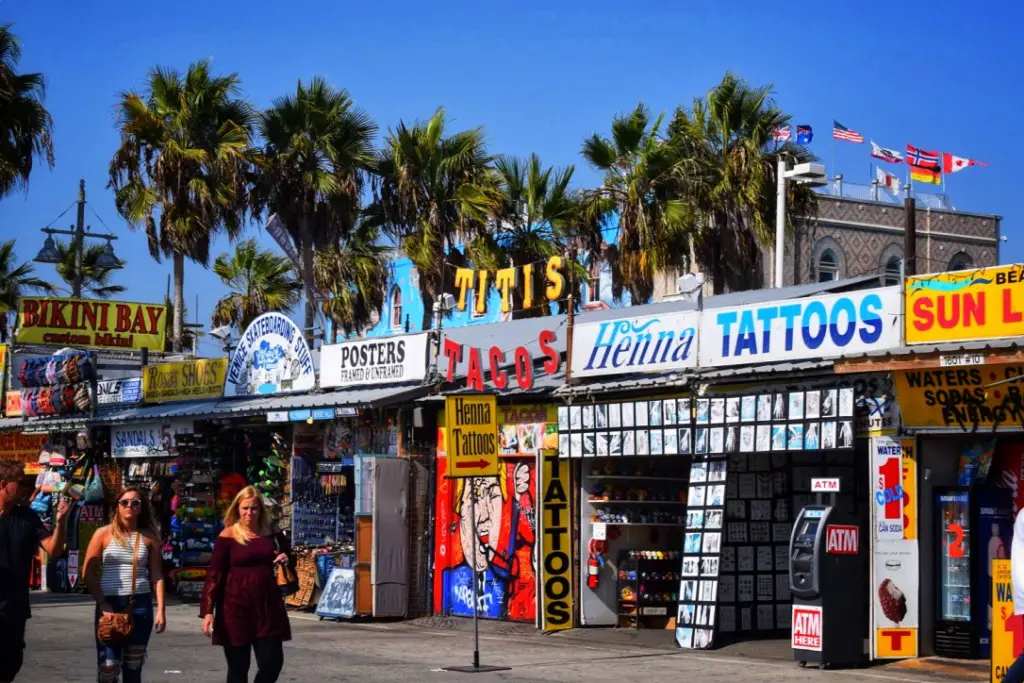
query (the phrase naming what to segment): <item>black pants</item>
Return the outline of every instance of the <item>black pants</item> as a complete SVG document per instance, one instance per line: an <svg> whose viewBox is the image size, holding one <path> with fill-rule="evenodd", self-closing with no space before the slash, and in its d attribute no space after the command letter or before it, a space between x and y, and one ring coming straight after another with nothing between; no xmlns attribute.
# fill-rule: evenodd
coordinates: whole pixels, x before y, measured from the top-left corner
<svg viewBox="0 0 1024 683"><path fill-rule="evenodd" d="M254 641L251 645L237 646L223 646L228 665L227 683L248 683L248 674L251 660L250 647L255 653L258 671L253 683L276 683L283 666L283 644L281 638L267 638Z"/></svg>
<svg viewBox="0 0 1024 683"><path fill-rule="evenodd" d="M18 618L0 618L0 682L7 683L13 681L22 667L25 643L24 639L26 620Z"/></svg>

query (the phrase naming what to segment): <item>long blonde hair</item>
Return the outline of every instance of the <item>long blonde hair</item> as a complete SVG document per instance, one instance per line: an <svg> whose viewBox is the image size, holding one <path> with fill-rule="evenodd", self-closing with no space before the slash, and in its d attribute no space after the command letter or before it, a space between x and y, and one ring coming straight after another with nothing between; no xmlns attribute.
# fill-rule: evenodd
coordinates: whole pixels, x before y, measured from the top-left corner
<svg viewBox="0 0 1024 683"><path fill-rule="evenodd" d="M126 493L135 493L141 501L140 511L137 517L137 532L144 534L148 532L157 536L156 528L149 500L140 488L131 486L123 489L116 498L111 516L111 532L113 539L122 545L126 545L130 531L122 519L119 508L119 502Z"/></svg>
<svg viewBox="0 0 1024 683"><path fill-rule="evenodd" d="M243 545L247 544L250 540L241 523L240 512L240 506L243 501L256 498L260 511L257 523L256 533L261 536L269 535L271 527L269 510L260 492L254 486L247 486L238 493L232 502L224 516L224 526L231 530L232 535L237 542Z"/></svg>

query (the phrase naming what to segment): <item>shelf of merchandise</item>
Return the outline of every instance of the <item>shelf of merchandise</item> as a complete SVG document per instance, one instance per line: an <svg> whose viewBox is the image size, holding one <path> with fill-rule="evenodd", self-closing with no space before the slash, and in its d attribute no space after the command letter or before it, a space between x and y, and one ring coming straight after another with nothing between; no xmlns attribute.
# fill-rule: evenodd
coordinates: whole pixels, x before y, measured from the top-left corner
<svg viewBox="0 0 1024 683"><path fill-rule="evenodd" d="M633 522L602 522L598 521L596 522L591 522L592 524L597 523L603 523L609 526L635 526L680 527L680 528L685 526L685 521L669 523L655 523Z"/></svg>
<svg viewBox="0 0 1024 683"><path fill-rule="evenodd" d="M687 501L668 501L646 500L602 500L588 499L588 502L593 505L612 504L621 504L630 505L634 504L647 505L688 505Z"/></svg>
<svg viewBox="0 0 1024 683"><path fill-rule="evenodd" d="M642 598L640 586L670 586L678 590L681 578L678 571L680 560L678 556L659 559L633 558L622 556L619 561L620 575L617 579L618 609L617 616L632 619L632 628L639 629L641 618L655 616L663 618L675 617L675 608L678 603L678 594L674 600L646 600ZM662 574L672 574L673 578L650 579L641 577L645 570ZM622 589L627 586L633 589L635 599L621 599ZM621 573L630 571L629 567L634 568L636 579L621 579ZM665 614L645 614L646 608L664 609ZM662 568L658 572L653 568ZM634 611L624 611L630 608Z"/></svg>
<svg viewBox="0 0 1024 683"><path fill-rule="evenodd" d="M584 475L584 478L590 480L619 480L658 481L684 483L688 483L690 479L686 478L637 475Z"/></svg>

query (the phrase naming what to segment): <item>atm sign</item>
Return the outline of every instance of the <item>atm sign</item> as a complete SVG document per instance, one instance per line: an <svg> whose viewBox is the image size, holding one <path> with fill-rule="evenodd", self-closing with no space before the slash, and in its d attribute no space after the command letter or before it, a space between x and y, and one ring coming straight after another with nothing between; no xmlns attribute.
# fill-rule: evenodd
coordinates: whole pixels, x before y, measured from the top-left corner
<svg viewBox="0 0 1024 683"><path fill-rule="evenodd" d="M826 552L830 554L849 554L856 555L859 551L859 529L857 526L835 525L829 525L826 530Z"/></svg>
<svg viewBox="0 0 1024 683"><path fill-rule="evenodd" d="M822 608L818 606L799 606L794 604L792 608L792 638L791 643L793 649L816 651L822 651Z"/></svg>

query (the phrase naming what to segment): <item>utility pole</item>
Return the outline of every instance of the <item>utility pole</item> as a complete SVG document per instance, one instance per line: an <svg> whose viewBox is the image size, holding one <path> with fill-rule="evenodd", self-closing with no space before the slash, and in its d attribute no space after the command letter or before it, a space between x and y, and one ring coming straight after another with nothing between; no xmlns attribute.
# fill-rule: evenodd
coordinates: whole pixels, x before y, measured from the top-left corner
<svg viewBox="0 0 1024 683"><path fill-rule="evenodd" d="M82 274L83 262L84 241L85 227L85 210L86 200L84 179L80 179L77 208L77 217L73 247L75 256L75 265L72 294L73 298L80 298L82 293L83 272Z"/></svg>
<svg viewBox="0 0 1024 683"><path fill-rule="evenodd" d="M910 186L906 184L905 188L906 194L904 202L905 214L904 255L904 277L917 275L916 238L916 205L914 197L909 194Z"/></svg>

